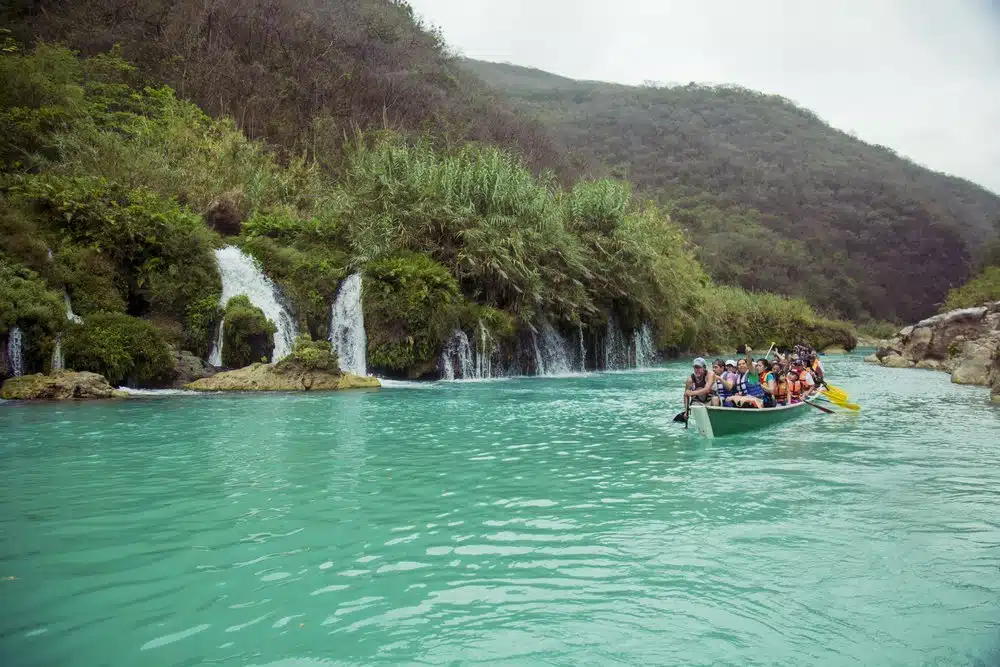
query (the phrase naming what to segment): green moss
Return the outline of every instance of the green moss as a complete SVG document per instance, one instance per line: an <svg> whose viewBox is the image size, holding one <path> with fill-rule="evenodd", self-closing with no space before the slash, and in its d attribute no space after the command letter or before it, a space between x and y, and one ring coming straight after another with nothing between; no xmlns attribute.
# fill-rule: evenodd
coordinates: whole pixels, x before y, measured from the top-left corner
<svg viewBox="0 0 1000 667"><path fill-rule="evenodd" d="M253 305L246 296L240 295L230 299L226 305L224 314L225 322L223 334L223 347L222 358L224 367L240 368L256 362L271 360L274 347L274 335L277 330L276 325L268 320L261 309Z"/></svg>
<svg viewBox="0 0 1000 667"><path fill-rule="evenodd" d="M978 306L987 302L1000 300L1000 266L991 266L984 269L962 286L951 290L941 308L941 312L946 312L950 310Z"/></svg>
<svg viewBox="0 0 1000 667"><path fill-rule="evenodd" d="M443 343L460 322L463 301L456 281L446 268L423 255L409 254L376 261L366 267L363 285L363 297L366 332L368 336L368 365L400 373L433 364Z"/></svg>
<svg viewBox="0 0 1000 667"><path fill-rule="evenodd" d="M297 338L291 353L277 364L277 371L284 372L289 369L311 371L339 372L339 360L337 354L332 348L332 343L327 340L312 340L308 334L302 334Z"/></svg>
<svg viewBox="0 0 1000 667"><path fill-rule="evenodd" d="M119 313L95 313L86 318L83 324L70 326L63 339L63 349L67 367L76 370L84 370L103 374L113 386L129 381L138 385L156 385L169 381L174 373L174 360L171 351L159 330L147 321Z"/></svg>

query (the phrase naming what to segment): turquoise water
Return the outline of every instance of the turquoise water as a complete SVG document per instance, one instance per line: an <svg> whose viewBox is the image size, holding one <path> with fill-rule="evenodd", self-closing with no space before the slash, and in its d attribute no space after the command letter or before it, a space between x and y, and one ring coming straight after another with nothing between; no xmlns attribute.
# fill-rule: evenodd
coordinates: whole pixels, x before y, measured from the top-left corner
<svg viewBox="0 0 1000 667"><path fill-rule="evenodd" d="M671 422L686 364L646 372L400 387L339 395L172 396L113 403L0 406L0 540L0 659L4 665L349 665L394 664L627 665L994 665L1000 658L1000 411L988 406L984 389L952 386L945 374L869 367L855 356L828 360L828 371L866 407L861 416L812 414L776 432L709 442Z"/></svg>

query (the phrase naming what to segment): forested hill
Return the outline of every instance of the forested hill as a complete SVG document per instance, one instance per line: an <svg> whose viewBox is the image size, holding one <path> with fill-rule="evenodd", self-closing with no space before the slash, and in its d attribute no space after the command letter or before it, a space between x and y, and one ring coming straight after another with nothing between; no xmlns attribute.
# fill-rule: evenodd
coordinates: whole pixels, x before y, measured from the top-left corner
<svg viewBox="0 0 1000 667"><path fill-rule="evenodd" d="M535 69L465 59L465 66L540 121L568 148L601 163L667 205L699 244L701 258L716 279L750 288L802 295L818 306L855 319L870 317L911 320L932 312L951 286L964 281L983 241L994 235L994 226L1000 219L1000 197L972 183L925 169L883 147L869 145L824 123L816 115L782 98L731 86L638 87L572 80Z"/></svg>

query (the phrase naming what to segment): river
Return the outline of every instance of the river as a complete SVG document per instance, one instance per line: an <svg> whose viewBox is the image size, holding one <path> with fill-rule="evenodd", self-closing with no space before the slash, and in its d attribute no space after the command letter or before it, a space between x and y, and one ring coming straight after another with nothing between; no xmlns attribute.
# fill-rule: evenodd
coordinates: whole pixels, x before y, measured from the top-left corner
<svg viewBox="0 0 1000 667"><path fill-rule="evenodd" d="M0 540L0 657L5 665L263 665L297 667L388 664L593 665L995 665L1000 657L1000 411L988 405L985 389L950 385L947 374L866 366L856 355L827 359L828 374L865 408L860 415L812 413L773 432L707 442L672 421L686 364L577 377L396 385L377 391L321 395L175 396L84 404L0 404Z"/></svg>

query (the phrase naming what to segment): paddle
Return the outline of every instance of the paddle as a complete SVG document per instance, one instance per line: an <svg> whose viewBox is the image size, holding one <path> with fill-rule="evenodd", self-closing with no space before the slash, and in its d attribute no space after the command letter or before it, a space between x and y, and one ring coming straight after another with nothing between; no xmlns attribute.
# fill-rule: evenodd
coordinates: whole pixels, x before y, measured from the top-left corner
<svg viewBox="0 0 1000 667"><path fill-rule="evenodd" d="M833 404L853 411L860 411L861 407L860 405L832 398L823 394L821 394L816 397Z"/></svg>
<svg viewBox="0 0 1000 667"><path fill-rule="evenodd" d="M838 387L830 385L824 382L826 390L824 396L832 403L850 410L857 411L861 410L860 405L849 402L849 398L847 392Z"/></svg>
<svg viewBox="0 0 1000 667"><path fill-rule="evenodd" d="M835 414L835 411L819 406L812 402L805 399L803 402L819 410L828 414Z"/></svg>

